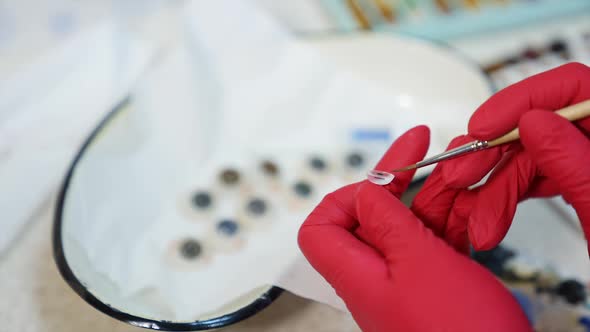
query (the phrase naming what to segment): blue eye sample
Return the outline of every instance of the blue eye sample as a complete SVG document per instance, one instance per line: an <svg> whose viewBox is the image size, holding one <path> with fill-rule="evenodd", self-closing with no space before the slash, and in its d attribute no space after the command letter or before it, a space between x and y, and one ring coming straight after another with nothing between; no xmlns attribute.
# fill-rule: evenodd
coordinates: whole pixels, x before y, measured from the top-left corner
<svg viewBox="0 0 590 332"><path fill-rule="evenodd" d="M198 240L190 238L192 239L188 239L184 240L180 247L180 253L182 257L188 260L193 260L197 258L201 255L202 251L202 246Z"/></svg>
<svg viewBox="0 0 590 332"><path fill-rule="evenodd" d="M364 159L363 155L357 152L352 152L346 157L346 161L347 165L353 168L360 168L364 163Z"/></svg>
<svg viewBox="0 0 590 332"><path fill-rule="evenodd" d="M312 191L312 186L308 183L304 181L299 181L294 184L293 189L295 193L299 196L304 197L308 197L311 195Z"/></svg>
<svg viewBox="0 0 590 332"><path fill-rule="evenodd" d="M234 221L229 219L225 219L220 221L217 225L217 231L221 234L227 236L231 236L235 235L238 231L239 229L239 225Z"/></svg>
<svg viewBox="0 0 590 332"><path fill-rule="evenodd" d="M211 206L212 204L212 195L205 191L200 191L195 193L192 197L191 201L194 207L198 209L205 209Z"/></svg>
<svg viewBox="0 0 590 332"><path fill-rule="evenodd" d="M238 184L240 180L240 174L237 170L229 168L224 170L220 173L220 179L221 183L226 185L231 186Z"/></svg>
<svg viewBox="0 0 590 332"><path fill-rule="evenodd" d="M260 215L266 214L265 213L267 209L267 204L263 199L257 198L253 198L248 202L247 207L247 211L251 214L257 216L262 216Z"/></svg>
<svg viewBox="0 0 590 332"><path fill-rule="evenodd" d="M309 160L309 164L311 167L313 169L317 171L324 171L327 167L327 163L322 159L318 157L314 157Z"/></svg>

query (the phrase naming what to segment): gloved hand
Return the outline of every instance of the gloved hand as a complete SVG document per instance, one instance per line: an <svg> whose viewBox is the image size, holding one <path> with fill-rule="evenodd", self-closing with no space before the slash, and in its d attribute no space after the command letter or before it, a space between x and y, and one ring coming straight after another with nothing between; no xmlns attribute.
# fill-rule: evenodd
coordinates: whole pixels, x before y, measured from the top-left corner
<svg viewBox="0 0 590 332"><path fill-rule="evenodd" d="M518 202L531 197L546 197L560 194L576 209L587 239L590 235L590 143L587 136L590 131L590 117L573 124L551 112L566 106L590 99L590 67L576 63L571 63L531 77L500 91L479 107L470 119L468 136L458 137L450 143L451 148L475 139L491 140L519 126L521 141L439 163L413 202L412 210L431 229L459 251L467 252L470 242L477 251L491 249L501 242L510 227ZM481 179L498 163L485 185L473 190L465 189Z"/></svg>
<svg viewBox="0 0 590 332"><path fill-rule="evenodd" d="M516 301L506 288L489 272L467 257L458 253L430 231L399 199L413 177L413 172L401 172L388 186L380 186L364 181L347 186L327 195L308 217L300 229L298 239L301 250L315 269L329 282L346 304L359 326L366 332L416 331L491 332L532 331L526 317ZM377 169L391 169L418 161L424 157L429 143L429 129L421 125L409 131L396 141L377 165Z"/></svg>

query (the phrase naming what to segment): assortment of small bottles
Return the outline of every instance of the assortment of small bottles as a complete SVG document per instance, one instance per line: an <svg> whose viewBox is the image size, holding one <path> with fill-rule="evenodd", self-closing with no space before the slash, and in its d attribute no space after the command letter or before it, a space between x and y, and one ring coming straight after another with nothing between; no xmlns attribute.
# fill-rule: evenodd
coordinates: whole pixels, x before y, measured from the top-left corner
<svg viewBox="0 0 590 332"><path fill-rule="evenodd" d="M508 29L529 24L533 24L543 20L565 17L590 11L590 2L583 0L321 0L324 10L332 19L338 29L346 31L362 29L390 30L430 39L445 40L453 38Z"/></svg>
<svg viewBox="0 0 590 332"><path fill-rule="evenodd" d="M549 41L544 45L535 47L529 46L524 46L521 51L503 58L495 62L483 66L483 70L489 75L498 89L500 89L517 82L525 78L569 62L576 61L586 63L590 63L590 30L567 36L569 38L559 38Z"/></svg>
<svg viewBox="0 0 590 332"><path fill-rule="evenodd" d="M484 266L497 276L510 288L537 332L579 331L584 332L590 331L590 303L588 299L588 285L578 280L561 277L553 268L541 262L528 259L516 251L501 245L491 250L483 252L474 252L472 258Z"/></svg>
<svg viewBox="0 0 590 332"><path fill-rule="evenodd" d="M448 15L463 11L477 11L495 7L504 7L508 6L510 2L517 2L519 1L497 0L422 0L403 0L399 1L393 0L339 0L340 4L346 7L356 22L359 28L369 29L381 23L395 24L410 19L423 18L425 21L429 17Z"/></svg>

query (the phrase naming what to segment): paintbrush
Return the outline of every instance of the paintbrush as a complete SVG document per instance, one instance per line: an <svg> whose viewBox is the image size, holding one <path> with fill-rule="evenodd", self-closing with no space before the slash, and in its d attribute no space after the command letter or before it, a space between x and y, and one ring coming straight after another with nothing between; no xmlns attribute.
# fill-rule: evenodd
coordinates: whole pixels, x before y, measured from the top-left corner
<svg viewBox="0 0 590 332"><path fill-rule="evenodd" d="M466 144L425 159L414 164L388 172L384 171L374 170L369 171L368 175L368 179L372 182L383 185L389 183L394 177L393 172L401 172L416 169L443 161L451 159L478 151L509 143L516 141L520 138L518 127L495 139L487 141L485 140L476 140ZM572 122L586 117L590 116L590 99L582 102L572 105L556 111L555 113Z"/></svg>

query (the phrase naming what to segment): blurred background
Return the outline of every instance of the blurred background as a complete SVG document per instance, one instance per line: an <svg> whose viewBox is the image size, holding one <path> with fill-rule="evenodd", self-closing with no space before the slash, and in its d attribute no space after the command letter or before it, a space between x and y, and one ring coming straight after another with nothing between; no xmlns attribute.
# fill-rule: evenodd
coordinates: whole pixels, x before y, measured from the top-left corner
<svg viewBox="0 0 590 332"><path fill-rule="evenodd" d="M51 234L56 198L66 171L79 150L83 141L110 111L141 84L142 80L166 54L179 47L191 48L198 44L217 54L224 71L208 72L205 64L192 74L201 82L197 89L215 89L215 77L235 77L264 71L271 63L260 60L252 68L232 68L237 63L224 54L240 55L264 59L286 40L302 43L323 51L326 64L354 74L368 82L373 92L392 87L387 80L377 81L378 73L368 71L389 66L383 55L391 51L386 38L410 38L426 45L435 45L434 54L443 49L480 76L491 93L531 75L573 61L590 64L590 0L308 0L290 1L252 0L238 6L229 1L213 6L214 1L150 0L0 0L0 295L0 331L135 331L139 329L107 317L84 302L62 280L52 258ZM507 245L528 254L532 265L549 266L563 276L585 281L590 277L584 240L574 212L559 198L528 202L519 207L516 223L505 241ZM335 309L285 292L267 310L223 330L234 331L359 331L349 316ZM449 74L447 89L457 85L452 102L473 100L474 96ZM429 56L415 59L415 76L429 80ZM418 111L406 117L427 118L430 127L445 126L449 120ZM382 39L357 55L348 51L366 47L363 41L377 35ZM422 88L408 85L407 95L428 96L436 93L423 93ZM222 136L232 131L230 126L216 136L207 136L213 143L224 141ZM452 134L437 137L436 146L444 146ZM405 199L409 201L421 184L419 179ZM176 99L168 108L182 107L184 100ZM256 15L235 8L257 7ZM335 40L346 40L346 47L331 46ZM445 90L440 86L423 87L432 91ZM183 82L169 81L171 89ZM408 102L403 98L397 101L404 108ZM206 121L219 121L209 114ZM189 61L201 61L196 54ZM162 106L162 113L171 111Z"/></svg>

